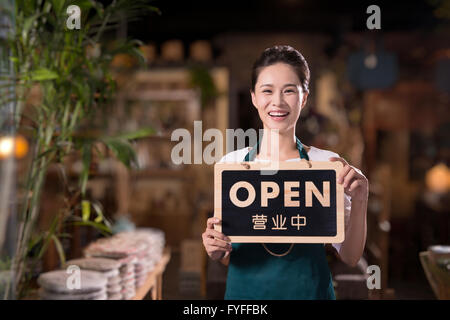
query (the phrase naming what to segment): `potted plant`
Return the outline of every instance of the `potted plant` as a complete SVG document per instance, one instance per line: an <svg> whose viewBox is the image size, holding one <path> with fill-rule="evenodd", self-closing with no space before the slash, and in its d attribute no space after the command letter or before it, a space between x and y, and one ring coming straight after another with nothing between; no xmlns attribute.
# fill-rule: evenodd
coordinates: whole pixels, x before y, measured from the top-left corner
<svg viewBox="0 0 450 320"><path fill-rule="evenodd" d="M19 217L16 252L10 265L15 279L16 296L20 298L25 295L30 273L29 272L51 244L56 247L62 261L65 257L60 238L65 236L64 227L67 223L90 225L107 234L111 231L99 206L91 204L86 197L86 184L88 180L93 152L97 152L95 145L102 142L122 162L128 167L136 163L136 156L131 141L152 134L152 128L142 128L136 132L103 134L99 127L92 128L95 119L106 119L111 101L116 88L109 64L115 55L125 53L141 58L138 48L139 41L116 41L110 46L101 41L107 30L115 29L125 14L130 19L144 13L159 11L142 0L116 0L105 6L96 1L36 0L17 0L13 8L15 17L12 33L7 43L14 71L14 76L1 76L8 86L15 85L15 96L0 95L0 104L15 101L14 127L24 133L33 142L30 168L23 185L18 209ZM55 216L48 230L38 233L36 228L43 185L49 166L56 164L64 181L66 175L63 163L66 156L77 151L82 159L83 169L80 175L78 190L67 190L66 206L63 211ZM68 5L76 5L80 10L80 28L71 30L68 26ZM26 100L32 88L40 92L40 99L27 107L25 112ZM90 219L89 211L93 207L97 214L95 220ZM80 219L74 214L78 208L83 212Z"/></svg>

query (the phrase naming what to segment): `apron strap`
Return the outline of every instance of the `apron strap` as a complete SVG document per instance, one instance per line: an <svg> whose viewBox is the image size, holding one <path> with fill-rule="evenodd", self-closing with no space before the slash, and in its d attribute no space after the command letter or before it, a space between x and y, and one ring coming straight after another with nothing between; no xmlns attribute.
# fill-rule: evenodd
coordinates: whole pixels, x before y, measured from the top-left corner
<svg viewBox="0 0 450 320"><path fill-rule="evenodd" d="M252 161L254 161L255 158L258 150L260 141L258 141L254 147L247 153L244 159L245 162ZM297 148L299 152L299 155L301 159L304 159L309 161L309 157L301 142L297 136L296 138L296 142Z"/></svg>

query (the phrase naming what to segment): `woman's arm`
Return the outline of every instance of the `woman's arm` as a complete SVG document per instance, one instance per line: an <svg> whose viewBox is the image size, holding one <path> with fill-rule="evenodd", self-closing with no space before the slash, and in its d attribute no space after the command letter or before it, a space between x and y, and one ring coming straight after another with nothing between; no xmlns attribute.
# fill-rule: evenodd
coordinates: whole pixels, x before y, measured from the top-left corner
<svg viewBox="0 0 450 320"><path fill-rule="evenodd" d="M351 266L356 266L363 253L365 245L366 240L367 228L367 221L366 217L367 207L367 201L352 201L350 217L346 230L345 239L340 248L339 253L342 260L347 264Z"/></svg>
<svg viewBox="0 0 450 320"><path fill-rule="evenodd" d="M367 214L368 192L368 180L360 171L349 165L343 158L336 158L332 157L330 161L341 161L344 165L337 179L339 183L343 184L344 190L347 195L351 196L352 201L351 206L350 218L346 227L345 234L345 239L340 248L339 254L343 262L351 266L356 266L363 253L365 245L367 232Z"/></svg>

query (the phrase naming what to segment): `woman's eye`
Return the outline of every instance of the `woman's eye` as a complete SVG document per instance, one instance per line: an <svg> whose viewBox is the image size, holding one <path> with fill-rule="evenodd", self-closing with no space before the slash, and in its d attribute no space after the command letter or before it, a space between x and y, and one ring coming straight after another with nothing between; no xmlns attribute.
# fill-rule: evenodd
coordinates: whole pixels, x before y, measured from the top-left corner
<svg viewBox="0 0 450 320"><path fill-rule="evenodd" d="M289 89L284 92L286 93L294 93L295 91L291 89Z"/></svg>
<svg viewBox="0 0 450 320"><path fill-rule="evenodd" d="M263 90L264 93L271 93L271 90Z"/></svg>

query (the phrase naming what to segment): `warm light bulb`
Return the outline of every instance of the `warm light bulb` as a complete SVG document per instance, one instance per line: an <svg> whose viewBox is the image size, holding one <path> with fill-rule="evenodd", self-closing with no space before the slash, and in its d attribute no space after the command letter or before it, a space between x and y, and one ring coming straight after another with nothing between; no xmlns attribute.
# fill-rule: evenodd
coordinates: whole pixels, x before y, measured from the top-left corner
<svg viewBox="0 0 450 320"><path fill-rule="evenodd" d="M14 146L14 138L9 136L4 137L0 138L0 158L6 158L12 155Z"/></svg>
<svg viewBox="0 0 450 320"><path fill-rule="evenodd" d="M428 188L432 191L440 193L444 193L448 191L450 187L449 184L449 170L445 164L441 163L436 165L432 168L426 173L426 184Z"/></svg>
<svg viewBox="0 0 450 320"><path fill-rule="evenodd" d="M0 160L11 156L14 154L15 157L19 159L23 158L27 154L28 150L28 142L23 136L19 135L15 137L9 136L5 136L0 138Z"/></svg>
<svg viewBox="0 0 450 320"><path fill-rule="evenodd" d="M15 149L15 154L16 158L20 159L24 157L28 152L28 143L26 139L23 136L19 135L17 137L16 135L15 144L16 148Z"/></svg>

